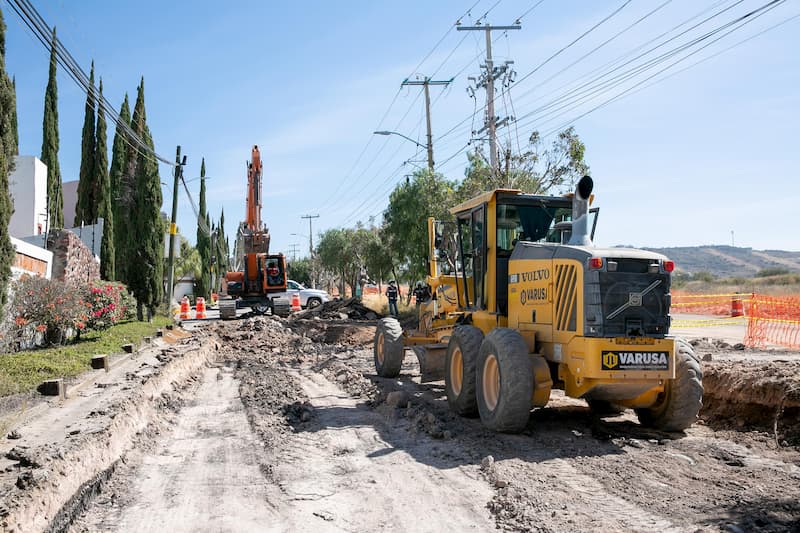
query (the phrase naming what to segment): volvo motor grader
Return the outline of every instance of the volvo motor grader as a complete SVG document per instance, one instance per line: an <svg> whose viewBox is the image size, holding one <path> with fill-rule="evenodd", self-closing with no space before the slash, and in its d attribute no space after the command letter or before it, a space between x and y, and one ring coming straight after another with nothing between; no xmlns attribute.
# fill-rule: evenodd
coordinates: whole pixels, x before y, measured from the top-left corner
<svg viewBox="0 0 800 533"><path fill-rule="evenodd" d="M418 356L423 380L444 379L448 404L463 417L479 415L484 425L496 431L517 432L526 427L532 408L546 406L553 388L563 389L568 396L585 399L592 410L607 413L620 408L633 408L644 425L667 431L684 430L696 420L703 396L701 367L689 343L669 336L670 281L674 263L661 254L634 249L594 247L591 241L599 209L591 207L593 180L587 176L580 180L573 194L557 197L531 195L515 190L497 188L451 209L457 223L454 232L446 232L442 223L428 219L430 299L420 304L418 328L404 332L395 318L381 319L375 333L374 358L378 375L385 377L398 376L407 347ZM455 251L447 252L448 239Z"/></svg>
<svg viewBox="0 0 800 533"><path fill-rule="evenodd" d="M255 313L264 314L268 311L280 316L289 316L291 309L290 303L287 298L274 296L278 293L285 293L287 284L286 262L283 254L269 254L270 233L261 221L262 195L262 164L258 146L253 146L251 154L251 161L247 164L248 188L246 203L246 220L241 223L237 237L236 254L236 262L241 265L241 270L226 273L222 283L222 297L219 302L219 312L222 319L236 318L237 302L244 306L249 306Z"/></svg>

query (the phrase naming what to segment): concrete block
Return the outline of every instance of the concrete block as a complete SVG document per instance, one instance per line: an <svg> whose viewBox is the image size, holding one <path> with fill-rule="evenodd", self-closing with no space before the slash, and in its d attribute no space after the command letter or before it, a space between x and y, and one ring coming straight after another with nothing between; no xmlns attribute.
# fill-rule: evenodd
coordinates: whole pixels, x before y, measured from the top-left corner
<svg viewBox="0 0 800 533"><path fill-rule="evenodd" d="M156 332L156 337L163 337L163 333L164 334L162 329L158 329Z"/></svg>
<svg viewBox="0 0 800 533"><path fill-rule="evenodd" d="M37 389L42 395L49 396L58 396L62 398L66 398L66 388L64 384L63 379L56 379L52 380L48 380L41 383Z"/></svg>
<svg viewBox="0 0 800 533"><path fill-rule="evenodd" d="M107 373L109 370L109 358L107 354L99 354L92 357L91 364L92 369L104 369Z"/></svg>
<svg viewBox="0 0 800 533"><path fill-rule="evenodd" d="M122 345L122 348L125 353L133 353L134 349L134 345L130 343L124 345Z"/></svg>
<svg viewBox="0 0 800 533"><path fill-rule="evenodd" d="M142 338L144 343L145 344L149 345L153 343L152 342L153 338L150 336L146 336Z"/></svg>

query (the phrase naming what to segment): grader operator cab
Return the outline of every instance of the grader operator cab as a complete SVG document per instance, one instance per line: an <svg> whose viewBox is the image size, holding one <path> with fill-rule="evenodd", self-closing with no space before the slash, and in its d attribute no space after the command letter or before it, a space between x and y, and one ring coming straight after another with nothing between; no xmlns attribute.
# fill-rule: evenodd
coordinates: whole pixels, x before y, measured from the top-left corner
<svg viewBox="0 0 800 533"><path fill-rule="evenodd" d="M393 317L380 320L375 336L374 356L377 373L385 378L398 376L406 348L411 348L419 358L423 381L444 378L448 404L463 417L479 415L484 425L496 431L517 432L526 427L532 408L546 406L553 388L563 389L568 396L585 399L593 411L604 412L625 407L634 409L642 424L667 431L684 430L696 420L702 401L702 371L690 344L669 336L670 281L674 263L662 255L635 249L594 247L591 241L598 210L589 208L594 184L588 175L579 181L574 194L562 197L533 196L514 190L498 189L479 196L450 210L456 219L456 230L448 234L441 223L428 219L430 300L421 303L418 328L405 333ZM454 244L455 253L446 251L448 241Z"/></svg>

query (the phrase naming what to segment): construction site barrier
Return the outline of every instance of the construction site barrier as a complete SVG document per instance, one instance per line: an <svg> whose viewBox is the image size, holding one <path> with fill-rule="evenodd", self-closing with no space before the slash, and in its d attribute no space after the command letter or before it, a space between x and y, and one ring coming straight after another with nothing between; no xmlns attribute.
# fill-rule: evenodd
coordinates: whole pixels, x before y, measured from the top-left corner
<svg viewBox="0 0 800 533"><path fill-rule="evenodd" d="M748 321L745 342L746 346L763 347L767 344L775 344L800 350L800 297L774 297L762 295L754 295L751 304L751 315Z"/></svg>
<svg viewBox="0 0 800 533"><path fill-rule="evenodd" d="M738 293L726 294L692 294L673 292L672 297L671 313L673 316L672 327L710 327L742 324L746 326L743 342L746 346L762 348L768 345L777 345L800 350L800 296L776 297L753 293L745 294ZM703 315L676 318L681 315Z"/></svg>
<svg viewBox="0 0 800 533"><path fill-rule="evenodd" d="M206 319L207 317L205 301L204 297L196 297L196 319Z"/></svg>
<svg viewBox="0 0 800 533"><path fill-rule="evenodd" d="M190 309L188 297L184 296L181 300L180 309L180 314L179 316L180 320L188 320L189 318Z"/></svg>
<svg viewBox="0 0 800 533"><path fill-rule="evenodd" d="M291 296L291 311L300 311L302 310L301 299L299 294L294 292Z"/></svg>

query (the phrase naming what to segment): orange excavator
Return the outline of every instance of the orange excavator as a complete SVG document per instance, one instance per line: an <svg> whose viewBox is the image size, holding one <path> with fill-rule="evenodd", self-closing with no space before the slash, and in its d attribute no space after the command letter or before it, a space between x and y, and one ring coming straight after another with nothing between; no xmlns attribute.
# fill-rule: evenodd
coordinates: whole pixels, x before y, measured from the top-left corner
<svg viewBox="0 0 800 533"><path fill-rule="evenodd" d="M248 190L246 204L246 220L240 224L237 240L236 263L241 265L241 270L226 273L222 286L223 297L219 303L220 318L227 319L236 318L236 308L249 306L256 314L266 314L269 310L273 315L288 316L292 310L288 298L275 296L276 293L285 293L287 283L286 262L283 254L269 254L270 233L261 221L262 195L262 164L258 145L252 148L251 161L247 164Z"/></svg>

